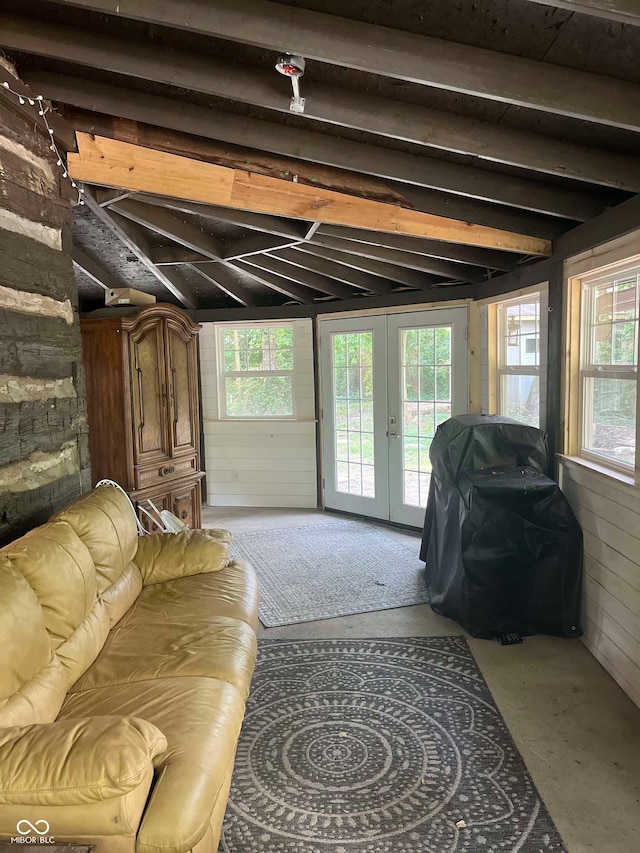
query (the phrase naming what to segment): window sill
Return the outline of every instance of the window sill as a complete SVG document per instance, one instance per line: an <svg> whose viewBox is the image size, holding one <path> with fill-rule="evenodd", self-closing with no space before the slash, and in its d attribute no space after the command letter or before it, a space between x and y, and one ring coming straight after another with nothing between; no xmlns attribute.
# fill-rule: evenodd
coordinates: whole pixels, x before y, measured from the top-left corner
<svg viewBox="0 0 640 853"><path fill-rule="evenodd" d="M617 485L629 490L633 495L637 494L638 487L640 487L640 473L635 474L631 473L627 474L621 471L601 465L594 461L581 457L557 454L558 459L564 464L570 467L584 468L593 473L608 480L615 480Z"/></svg>

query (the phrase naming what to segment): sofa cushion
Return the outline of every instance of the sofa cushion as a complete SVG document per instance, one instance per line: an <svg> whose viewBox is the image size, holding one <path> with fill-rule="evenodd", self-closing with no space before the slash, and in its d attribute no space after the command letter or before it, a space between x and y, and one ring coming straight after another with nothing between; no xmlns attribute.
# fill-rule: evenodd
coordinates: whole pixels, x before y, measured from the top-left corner
<svg viewBox="0 0 640 853"><path fill-rule="evenodd" d="M213 615L230 617L245 622L256 630L258 617L258 583L254 570L248 564L232 561L222 570L144 587L136 602L134 611L140 616L145 613L151 620L158 622L170 619L194 619Z"/></svg>
<svg viewBox="0 0 640 853"><path fill-rule="evenodd" d="M164 752L167 744L163 734L145 719L117 716L93 716L81 719L64 719L51 723L0 729L0 803L10 805L70 806L122 796L137 787L148 773L152 759Z"/></svg>
<svg viewBox="0 0 640 853"><path fill-rule="evenodd" d="M3 549L5 555L28 582L35 592L42 609L44 623L54 649L67 639L86 617L96 601L96 574L90 552L66 522L58 520L37 528Z"/></svg>
<svg viewBox="0 0 640 853"><path fill-rule="evenodd" d="M208 615L177 618L173 616L161 620L150 618L148 613L136 613L136 606L123 624L113 629L104 647L94 663L71 688L73 692L111 685L182 676L199 676L216 678L233 684L240 692L243 698L247 698L256 655L256 639L254 631L244 622L224 616Z"/></svg>
<svg viewBox="0 0 640 853"><path fill-rule="evenodd" d="M42 609L35 593L26 580L17 570L6 556L0 555L0 701L12 696L27 682L35 676L51 661L52 652L48 635L44 625Z"/></svg>
<svg viewBox="0 0 640 853"><path fill-rule="evenodd" d="M220 531L194 530L189 529L175 534L156 534L142 537L139 542L135 561L141 572L144 586L160 583L187 576L218 571L226 566L228 555L228 542L221 539L219 535Z"/></svg>
<svg viewBox="0 0 640 853"><path fill-rule="evenodd" d="M128 498L114 487L105 485L97 488L83 496L71 506L57 514L54 518L66 521L83 542L89 551L96 567L98 592L102 593L115 583L131 563L137 551L138 539L135 516Z"/></svg>
<svg viewBox="0 0 640 853"><path fill-rule="evenodd" d="M138 835L136 849L139 853L185 853L193 848L208 830L211 815L219 796L226 797L226 785L233 762L244 711L244 702L238 690L226 682L208 678L191 677L139 682L101 688L70 694L61 712L60 719L114 714L135 716L153 723L167 737L168 749L156 760L157 779Z"/></svg>

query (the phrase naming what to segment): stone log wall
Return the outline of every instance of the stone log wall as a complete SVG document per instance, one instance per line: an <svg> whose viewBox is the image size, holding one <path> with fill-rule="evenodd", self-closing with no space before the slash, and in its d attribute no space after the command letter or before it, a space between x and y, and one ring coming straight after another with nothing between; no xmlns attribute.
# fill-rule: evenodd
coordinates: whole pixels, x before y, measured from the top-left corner
<svg viewBox="0 0 640 853"><path fill-rule="evenodd" d="M0 97L0 546L42 522L90 487L90 475L85 398L76 292L71 257L71 213L69 200L63 197L61 172L44 134L14 109L7 100Z"/></svg>

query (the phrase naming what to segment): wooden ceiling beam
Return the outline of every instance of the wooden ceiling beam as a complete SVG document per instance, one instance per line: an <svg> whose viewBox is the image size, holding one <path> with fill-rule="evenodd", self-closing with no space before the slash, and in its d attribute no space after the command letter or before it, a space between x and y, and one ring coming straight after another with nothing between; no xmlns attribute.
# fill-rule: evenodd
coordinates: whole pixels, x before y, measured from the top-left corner
<svg viewBox="0 0 640 853"><path fill-rule="evenodd" d="M187 265L189 269L197 274L223 292L236 302L247 307L251 307L255 306L255 301L251 296L248 291L242 284L235 280L229 271L219 264L209 264L205 270L202 266L192 265Z"/></svg>
<svg viewBox="0 0 640 853"><path fill-rule="evenodd" d="M603 124L640 131L640 87L631 83L543 62L304 9L291 7L269 0L217 0L213 5L195 0L174 0L170 3L153 3L148 0L57 0L62 5L78 7L253 45L275 51L293 49L308 59L384 76Z"/></svg>
<svg viewBox="0 0 640 853"><path fill-rule="evenodd" d="M304 239L308 230L307 226L300 223L291 223L274 216L201 203L194 203L177 198L173 198L151 194L136 194L136 200L151 205L212 219L216 221L229 223L267 234L290 239L294 242Z"/></svg>
<svg viewBox="0 0 640 853"><path fill-rule="evenodd" d="M585 221L602 212L608 202L601 192L596 196L582 190L553 186L537 181L427 157L334 137L327 134L219 111L185 102L79 78L37 72L26 77L50 98L79 107L251 148L379 178L422 187L572 220ZM638 172L637 186L640 190L640 168Z"/></svg>
<svg viewBox="0 0 640 853"><path fill-rule="evenodd" d="M182 246L172 245L171 246L153 247L150 250L149 257L156 266L170 266L188 264L213 264L217 262L198 253L186 248Z"/></svg>
<svg viewBox="0 0 640 853"><path fill-rule="evenodd" d="M272 256L291 264L329 277L348 285L355 286L374 293L389 293L400 283L379 276L366 273L352 267L294 249L289 249L272 254Z"/></svg>
<svg viewBox="0 0 640 853"><path fill-rule="evenodd" d="M130 191L102 189L97 188L94 193L96 201L103 207L107 207L116 202L124 200L132 195Z"/></svg>
<svg viewBox="0 0 640 853"><path fill-rule="evenodd" d="M415 254L419 260L424 256L459 262L484 268L506 270L513 269L519 262L512 254L468 246L464 246L426 239L338 226L322 225L315 233L312 241L324 245L326 240L336 240L362 243L392 251L402 256L406 254Z"/></svg>
<svg viewBox="0 0 640 853"><path fill-rule="evenodd" d="M96 216L157 279L182 305L191 308L196 307L194 298L184 290L184 285L179 276L159 270L152 262L149 257L150 248L144 235L132 227L128 220L109 210L100 206L89 189L85 187L84 200L86 205Z"/></svg>
<svg viewBox="0 0 640 853"><path fill-rule="evenodd" d="M428 212L438 216L450 216L456 219L551 240L578 224L578 222L540 215L524 210L481 201L472 198L430 190L422 187L394 182L386 182L389 189L398 194L402 201L396 203L418 211Z"/></svg>
<svg viewBox="0 0 640 853"><path fill-rule="evenodd" d="M105 291L121 287L122 285L113 274L91 258L81 249L74 244L72 251L72 256L73 264L93 282Z"/></svg>
<svg viewBox="0 0 640 853"><path fill-rule="evenodd" d="M566 220L534 214L515 208L510 208L461 196L368 177L239 147L232 151L221 142L128 120L72 108L77 131L112 139L232 168L280 178L297 174L299 183L335 191L436 215L550 240L569 229ZM311 228L322 227L322 223L307 224L265 216L265 225L260 227L260 214L232 211L233 218L246 219L246 225L256 230L302 239ZM193 212L219 219L226 219L216 206L207 207L165 197L151 200L154 204L176 208L184 204L186 212Z"/></svg>
<svg viewBox="0 0 640 853"><path fill-rule="evenodd" d="M358 293L357 289L322 274L291 265L284 261L267 255L249 257L246 262L265 272L271 272L285 279L314 289L324 294L334 296L340 299L349 299Z"/></svg>
<svg viewBox="0 0 640 853"><path fill-rule="evenodd" d="M394 252L389 251L387 255L381 249L377 254L373 248L367 249L366 244L351 243L336 247L302 244L298 249L336 262L345 264L369 273L383 276L392 281L418 288L432 285L430 280L425 280L425 274L461 281L467 283L479 283L485 281L487 277L483 271L476 268L435 259L429 261L424 259L424 268L417 263L412 267L394 262Z"/></svg>
<svg viewBox="0 0 640 853"><path fill-rule="evenodd" d="M78 134L79 153L69 155L69 171L75 180L108 187L118 187L151 194L171 195L189 201L300 219L432 238L457 243L496 248L523 254L549 255L551 250L549 241L407 209L279 179L248 173L100 137Z"/></svg>
<svg viewBox="0 0 640 853"><path fill-rule="evenodd" d="M148 205L132 199L127 199L111 205L110 209L139 224L190 249L214 260L222 260L223 252L222 243L214 237L166 210Z"/></svg>
<svg viewBox="0 0 640 853"><path fill-rule="evenodd" d="M532 2L573 12L598 17L631 25L640 26L640 6L636 0L528 0Z"/></svg>
<svg viewBox="0 0 640 853"><path fill-rule="evenodd" d="M311 304L315 301L313 295L307 288L289 280L257 268L248 262L239 260L233 262L233 266L250 276L256 281L267 287L304 304Z"/></svg>
<svg viewBox="0 0 640 853"><path fill-rule="evenodd" d="M285 240L272 235L264 234L254 233L225 244L223 255L225 260L230 261L241 259L249 256L266 252L291 247L299 244L303 241L297 240Z"/></svg>
<svg viewBox="0 0 640 853"><path fill-rule="evenodd" d="M313 83L313 95L305 105L305 118L328 124L342 126L420 145L633 192L640 191L640 167L636 158L548 136L367 94ZM289 97L258 69L231 68L213 58L172 51L170 64L163 47L138 42L126 43L122 39L10 16L0 16L0 42L9 48L165 84L230 100L242 102L285 114L289 113ZM26 67L22 71L39 91L48 83L54 96L54 76ZM120 107L131 118L134 105L123 101ZM93 97L108 95L108 91L95 87ZM226 132L233 133L234 125L229 121ZM58 90L58 100L65 101L64 92ZM178 106L174 100L168 118Z"/></svg>

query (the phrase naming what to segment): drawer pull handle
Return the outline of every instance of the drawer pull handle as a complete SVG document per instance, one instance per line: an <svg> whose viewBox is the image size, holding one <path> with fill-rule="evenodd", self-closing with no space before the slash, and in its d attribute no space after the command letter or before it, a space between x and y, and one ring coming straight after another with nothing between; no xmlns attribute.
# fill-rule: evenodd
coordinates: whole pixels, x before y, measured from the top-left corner
<svg viewBox="0 0 640 853"><path fill-rule="evenodd" d="M183 510L181 515L182 519L186 519L188 516L188 512L187 510Z"/></svg>
<svg viewBox="0 0 640 853"><path fill-rule="evenodd" d="M175 466L167 466L162 469L162 474L163 476L168 475L174 473L175 469Z"/></svg>

